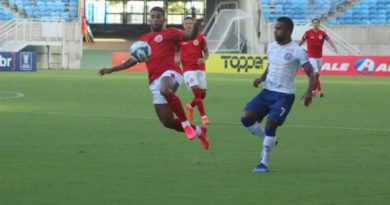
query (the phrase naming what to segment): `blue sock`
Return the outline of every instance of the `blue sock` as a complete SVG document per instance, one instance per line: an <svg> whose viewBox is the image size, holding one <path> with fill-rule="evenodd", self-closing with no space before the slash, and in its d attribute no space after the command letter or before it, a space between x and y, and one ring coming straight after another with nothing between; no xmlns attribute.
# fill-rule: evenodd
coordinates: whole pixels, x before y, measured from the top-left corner
<svg viewBox="0 0 390 205"><path fill-rule="evenodd" d="M247 118L241 118L241 121L244 126L245 127L246 127L249 132L254 135L259 137L264 138L264 129L258 122L251 120Z"/></svg>

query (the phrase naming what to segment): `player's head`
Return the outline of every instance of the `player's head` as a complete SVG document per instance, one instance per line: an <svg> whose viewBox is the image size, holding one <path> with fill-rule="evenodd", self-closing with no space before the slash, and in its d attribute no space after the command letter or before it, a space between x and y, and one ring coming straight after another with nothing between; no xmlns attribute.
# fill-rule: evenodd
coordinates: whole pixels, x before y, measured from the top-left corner
<svg viewBox="0 0 390 205"><path fill-rule="evenodd" d="M150 11L150 18L149 20L152 31L158 31L162 29L165 22L165 11L160 7L153 7Z"/></svg>
<svg viewBox="0 0 390 205"><path fill-rule="evenodd" d="M288 41L291 39L291 35L293 31L294 27L294 24L292 20L288 17L279 17L275 26L274 36L276 41L280 43L283 42Z"/></svg>
<svg viewBox="0 0 390 205"><path fill-rule="evenodd" d="M320 19L316 18L312 19L312 24L313 28L317 30L318 28L319 30L320 24Z"/></svg>
<svg viewBox="0 0 390 205"><path fill-rule="evenodd" d="M194 22L192 17L186 17L183 22L183 29L186 31L191 31L193 27Z"/></svg>

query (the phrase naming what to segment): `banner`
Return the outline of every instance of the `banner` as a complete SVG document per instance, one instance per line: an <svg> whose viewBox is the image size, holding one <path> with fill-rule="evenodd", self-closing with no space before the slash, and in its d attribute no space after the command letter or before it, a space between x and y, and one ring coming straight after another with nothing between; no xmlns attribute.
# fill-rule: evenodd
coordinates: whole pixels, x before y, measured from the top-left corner
<svg viewBox="0 0 390 205"><path fill-rule="evenodd" d="M321 71L321 75L327 75L348 76L390 76L390 57L384 56L323 56L323 63ZM299 74L304 74L301 70Z"/></svg>
<svg viewBox="0 0 390 205"><path fill-rule="evenodd" d="M321 75L353 76L390 76L390 57L384 56L324 56ZM211 54L206 62L206 69L207 73L252 73L261 75L267 67L268 63L267 57L264 55L238 54ZM121 64L131 56L126 52L116 52L112 54L112 64L113 66ZM144 63L140 63L130 69L125 71L147 71L146 65ZM298 74L305 74L301 69ZM3 62L0 58L0 66Z"/></svg>
<svg viewBox="0 0 390 205"><path fill-rule="evenodd" d="M208 59L206 62L206 71L209 73L245 73L262 74L265 70L267 66L268 62L266 55L259 56L261 55L243 54L210 54Z"/></svg>
<svg viewBox="0 0 390 205"><path fill-rule="evenodd" d="M0 71L36 71L37 69L36 54L32 52L0 52Z"/></svg>
<svg viewBox="0 0 390 205"><path fill-rule="evenodd" d="M113 52L112 55L112 66L116 66L121 64L125 61L130 58L130 54L127 52ZM124 70L124 71L129 72L134 71L141 72L145 72L147 71L146 64L144 63L138 63L137 65L133 66L129 69Z"/></svg>

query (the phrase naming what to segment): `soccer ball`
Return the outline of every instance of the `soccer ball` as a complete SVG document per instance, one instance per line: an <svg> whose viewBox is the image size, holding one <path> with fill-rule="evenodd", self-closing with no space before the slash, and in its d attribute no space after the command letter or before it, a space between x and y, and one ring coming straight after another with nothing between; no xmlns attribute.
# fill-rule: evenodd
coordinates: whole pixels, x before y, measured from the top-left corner
<svg viewBox="0 0 390 205"><path fill-rule="evenodd" d="M131 56L134 61L139 62L144 62L148 60L152 54L151 48L147 42L143 41L135 41L131 46L129 50Z"/></svg>

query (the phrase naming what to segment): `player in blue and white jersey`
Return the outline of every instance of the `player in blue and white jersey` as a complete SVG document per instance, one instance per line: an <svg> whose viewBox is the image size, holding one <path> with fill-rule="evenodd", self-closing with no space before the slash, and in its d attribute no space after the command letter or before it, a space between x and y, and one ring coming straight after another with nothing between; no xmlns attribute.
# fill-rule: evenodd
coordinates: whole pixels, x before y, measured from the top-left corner
<svg viewBox="0 0 390 205"><path fill-rule="evenodd" d="M269 64L267 69L262 76L254 80L253 84L256 88L265 80L264 89L247 104L244 109L241 118L242 124L253 134L263 139L263 148L260 155L260 162L252 171L256 173L268 172L270 154L276 142L276 131L278 127L282 125L291 109L295 98L295 77L299 68L303 68L309 79L309 84L306 92L302 97L305 106L310 106L312 99L312 93L315 83L315 78L311 64L310 64L306 53L304 49L300 48L298 44L291 39L291 35L293 31L294 25L291 19L287 17L279 17L275 26L274 36L276 41L269 44L267 53ZM264 130L260 123L267 114L268 118Z"/></svg>

